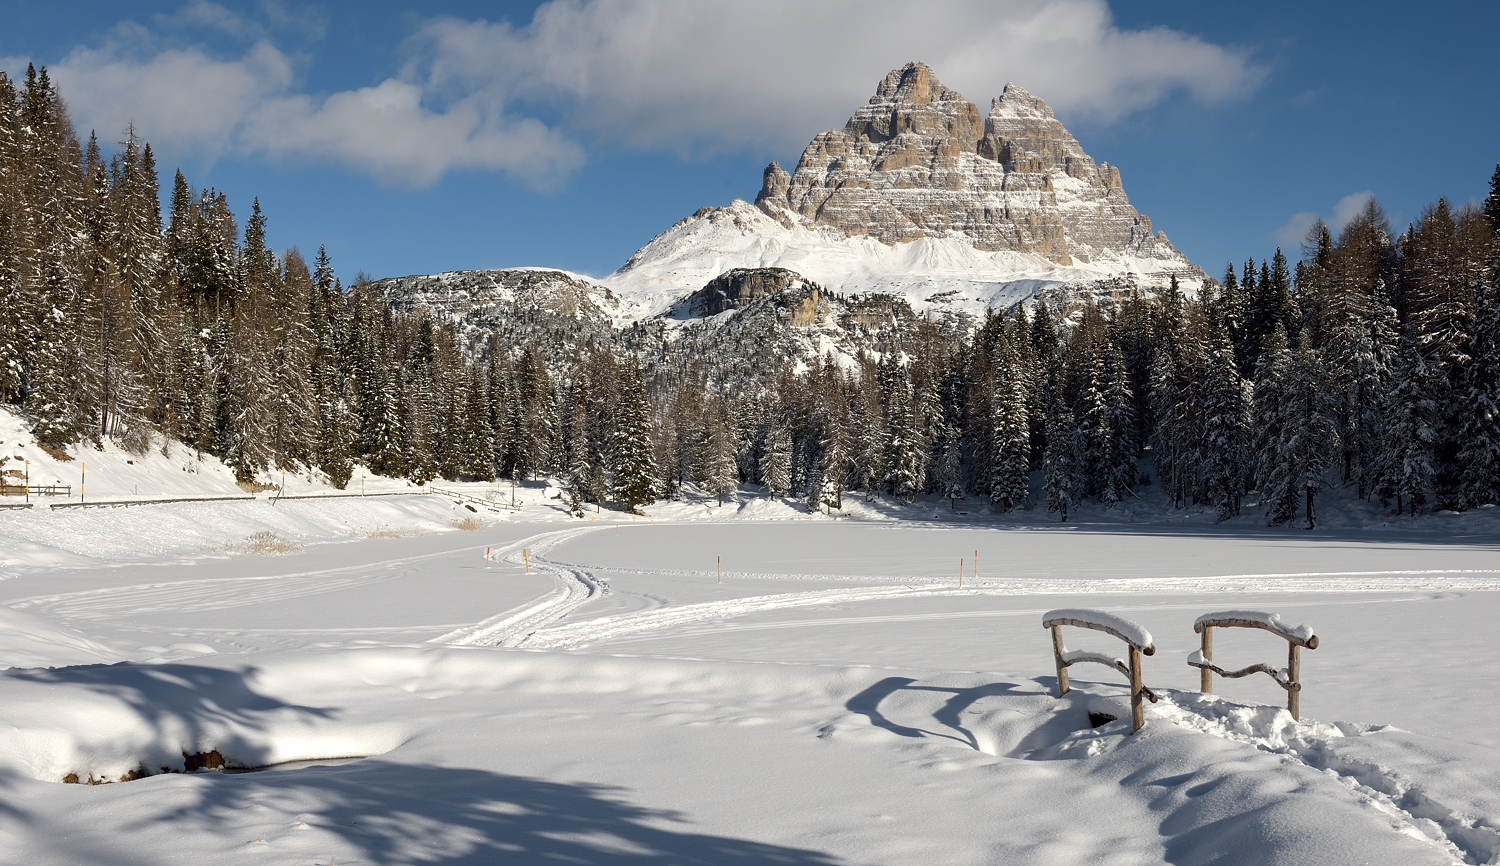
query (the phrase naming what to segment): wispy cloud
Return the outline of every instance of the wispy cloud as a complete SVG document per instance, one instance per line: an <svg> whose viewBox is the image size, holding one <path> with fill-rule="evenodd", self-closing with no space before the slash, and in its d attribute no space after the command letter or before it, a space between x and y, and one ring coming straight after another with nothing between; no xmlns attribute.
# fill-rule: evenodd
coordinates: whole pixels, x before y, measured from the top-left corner
<svg viewBox="0 0 1500 866"><path fill-rule="evenodd" d="M910 2L770 0L756 4L704 3L691 0L551 0L525 26L445 18L424 22L404 47L402 73L367 87L321 95L298 80L296 58L277 47L278 35L296 14L276 2L255 18L206 0L195 0L151 27L123 24L105 44L77 48L52 68L81 126L114 132L133 120L147 139L205 156L244 152L282 159L322 159L350 165L387 183L424 186L456 168L503 170L540 187L556 183L583 163L588 148L667 149L695 157L724 151L796 147L821 130L839 124L888 70L915 58L931 63L945 82L983 105L1011 79L1038 93L1068 118L1107 123L1155 104L1175 92L1212 104L1254 91L1264 74L1247 53L1166 28L1131 30L1117 27L1104 0L938 0L913 17ZM186 28L228 35L246 46L238 56L215 54L189 40L156 47L155 33Z"/></svg>
<svg viewBox="0 0 1500 866"><path fill-rule="evenodd" d="M1334 237L1357 216L1374 196L1372 191L1367 190L1350 194L1340 199L1334 206L1331 213L1326 216L1311 212L1301 212L1293 215L1286 224L1274 232L1274 237L1283 248L1294 249L1305 240L1308 234L1320 219L1327 225Z"/></svg>

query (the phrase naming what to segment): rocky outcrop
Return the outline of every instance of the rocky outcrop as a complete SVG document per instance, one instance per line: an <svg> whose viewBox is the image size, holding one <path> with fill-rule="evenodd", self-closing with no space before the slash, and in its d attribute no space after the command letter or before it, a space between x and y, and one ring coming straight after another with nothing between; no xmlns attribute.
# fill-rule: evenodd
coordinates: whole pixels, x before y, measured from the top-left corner
<svg viewBox="0 0 1500 866"><path fill-rule="evenodd" d="M742 309L762 298L780 295L789 311L790 325L805 326L815 320L823 301L820 287L805 280L796 272L782 268L734 268L720 275L685 300L688 314L695 317L710 317L725 311Z"/></svg>
<svg viewBox="0 0 1500 866"><path fill-rule="evenodd" d="M377 281L373 286L385 295L393 310L408 312L423 310L455 322L472 349L478 349L494 337L504 345L534 346L549 358L565 357L587 347L611 345L616 337L615 320L621 313L622 303L608 288L596 282L558 270L530 268L455 272L426 276L408 276Z"/></svg>
<svg viewBox="0 0 1500 866"><path fill-rule="evenodd" d="M1009 83L984 118L974 104L942 85L926 64L911 63L887 75L868 104L859 108L842 129L821 133L807 147L791 175L774 162L766 170L756 206L787 228L797 224L830 227L849 237L868 236L888 245L923 238L964 237L978 250L1033 253L1061 266L1120 256L1187 262L1130 204L1116 167L1095 163L1042 100Z"/></svg>

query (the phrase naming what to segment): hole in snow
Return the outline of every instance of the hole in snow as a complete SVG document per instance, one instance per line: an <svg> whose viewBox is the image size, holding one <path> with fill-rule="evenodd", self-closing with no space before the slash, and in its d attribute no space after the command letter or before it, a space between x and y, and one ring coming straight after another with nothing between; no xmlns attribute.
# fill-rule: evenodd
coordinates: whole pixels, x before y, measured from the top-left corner
<svg viewBox="0 0 1500 866"><path fill-rule="evenodd" d="M1092 728L1098 728L1109 723L1117 720L1116 716L1111 714L1089 710L1088 715L1089 723Z"/></svg>

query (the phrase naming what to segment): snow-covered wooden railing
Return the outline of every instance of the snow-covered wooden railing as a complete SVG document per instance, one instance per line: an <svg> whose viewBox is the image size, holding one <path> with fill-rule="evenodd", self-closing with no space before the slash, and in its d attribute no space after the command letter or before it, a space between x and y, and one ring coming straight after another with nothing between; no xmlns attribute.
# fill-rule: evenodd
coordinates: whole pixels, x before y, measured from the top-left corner
<svg viewBox="0 0 1500 866"><path fill-rule="evenodd" d="M1288 694L1288 709L1293 718L1300 720L1300 650L1304 647L1312 651L1319 646L1319 639L1309 626L1284 624L1277 614L1258 611L1232 610L1211 613L1200 616L1194 624L1194 632L1201 634L1201 648L1189 655L1188 664L1200 669L1200 685L1202 693L1212 693L1213 677L1215 673L1228 678L1239 678L1258 672L1269 674ZM1231 671L1213 664L1213 648L1212 629L1218 627L1233 627L1256 628L1269 631L1287 640L1289 647L1288 666L1284 669L1276 669L1271 665L1262 663Z"/></svg>
<svg viewBox="0 0 1500 866"><path fill-rule="evenodd" d="M1058 685L1058 696L1062 698L1070 689L1067 667L1082 662L1094 662L1116 669L1129 677L1131 693L1132 733L1144 726L1143 696L1155 703L1158 697L1143 684L1141 656L1155 654L1154 640L1146 629L1133 621L1102 611L1090 609L1059 609L1045 613L1042 626L1051 630ZM1104 654L1086 651L1069 651L1064 645L1061 628L1065 625L1105 632L1123 641L1129 646L1129 662Z"/></svg>

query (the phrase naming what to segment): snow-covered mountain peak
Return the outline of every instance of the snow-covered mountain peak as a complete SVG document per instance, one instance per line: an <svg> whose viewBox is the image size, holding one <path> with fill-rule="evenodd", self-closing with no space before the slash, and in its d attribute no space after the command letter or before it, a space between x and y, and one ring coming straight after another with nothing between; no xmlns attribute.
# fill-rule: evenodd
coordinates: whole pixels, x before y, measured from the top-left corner
<svg viewBox="0 0 1500 866"><path fill-rule="evenodd" d="M1014 302L1047 285L1127 277L1146 285L1164 284L1173 273L1193 284L1203 275L1129 203L1117 168L1094 162L1043 101L1011 82L993 102L987 116L960 94L943 85L929 66L914 61L886 74L867 103L858 107L843 128L822 132L806 147L793 173L771 162L754 206L738 200L725 208L705 208L652 240L605 282L644 309L661 310L730 268L786 267L841 293L886 292L902 295L919 310L933 294L979 311L987 304Z"/></svg>

